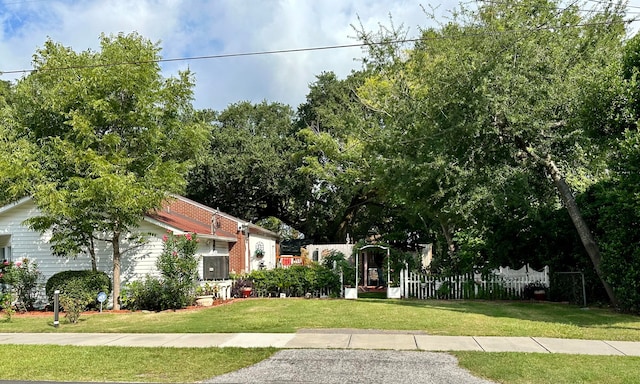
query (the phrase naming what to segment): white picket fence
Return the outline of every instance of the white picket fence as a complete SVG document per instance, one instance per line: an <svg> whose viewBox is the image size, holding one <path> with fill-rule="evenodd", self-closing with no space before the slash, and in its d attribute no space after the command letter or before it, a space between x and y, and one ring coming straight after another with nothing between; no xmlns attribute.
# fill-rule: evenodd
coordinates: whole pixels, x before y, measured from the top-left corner
<svg viewBox="0 0 640 384"><path fill-rule="evenodd" d="M527 265L518 270L512 270L508 267L497 269L487 276L483 276L479 274L472 274L457 276L444 277L411 272L405 269L400 275L401 296L407 298L430 299L518 299L523 297L525 287L532 283L541 283L549 288L549 269L547 265L542 271L535 271Z"/></svg>

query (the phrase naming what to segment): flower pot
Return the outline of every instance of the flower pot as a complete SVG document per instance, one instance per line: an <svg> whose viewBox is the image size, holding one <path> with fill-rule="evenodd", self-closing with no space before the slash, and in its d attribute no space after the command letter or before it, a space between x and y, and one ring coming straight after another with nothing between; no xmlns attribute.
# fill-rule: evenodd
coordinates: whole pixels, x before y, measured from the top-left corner
<svg viewBox="0 0 640 384"><path fill-rule="evenodd" d="M399 287L387 287L387 298L392 298L397 299L401 298L401 288Z"/></svg>
<svg viewBox="0 0 640 384"><path fill-rule="evenodd" d="M252 289L253 288L247 287L242 287L240 291L243 298L247 298L251 295Z"/></svg>
<svg viewBox="0 0 640 384"><path fill-rule="evenodd" d="M535 301L536 300L542 301L546 299L546 291L544 290L535 290L533 293Z"/></svg>
<svg viewBox="0 0 640 384"><path fill-rule="evenodd" d="M214 302L214 296L212 295L206 295L204 296L197 296L196 299L196 305L199 306L212 306Z"/></svg>

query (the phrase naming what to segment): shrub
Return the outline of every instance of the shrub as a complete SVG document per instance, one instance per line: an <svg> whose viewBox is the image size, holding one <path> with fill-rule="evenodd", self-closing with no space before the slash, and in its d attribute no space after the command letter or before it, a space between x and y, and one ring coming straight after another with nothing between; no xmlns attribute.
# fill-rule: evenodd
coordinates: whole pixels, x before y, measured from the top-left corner
<svg viewBox="0 0 640 384"><path fill-rule="evenodd" d="M5 259L0 266L0 284L4 290L6 284L8 284L9 275L8 273L14 264Z"/></svg>
<svg viewBox="0 0 640 384"><path fill-rule="evenodd" d="M2 308L4 312L5 317L8 322L12 320L12 317L15 312L12 306L13 298L13 294L9 291L2 291L0 294L0 308Z"/></svg>
<svg viewBox="0 0 640 384"><path fill-rule="evenodd" d="M37 289L42 275L38 269L36 263L31 262L27 257L19 261L12 263L4 261L2 271L2 282L7 285L11 285L11 289L15 292L17 301L21 308L28 310L33 309L37 298Z"/></svg>
<svg viewBox="0 0 640 384"><path fill-rule="evenodd" d="M195 299L195 291L198 279L198 260L195 255L198 245L198 240L195 234L188 233L184 235L177 236L170 233L163 237L164 245L163 252L157 262L157 266L162 276L161 280L164 290L161 296L165 298L161 306L165 309L176 309L183 308L193 303Z"/></svg>
<svg viewBox="0 0 640 384"><path fill-rule="evenodd" d="M277 268L270 270L253 271L249 276L249 278L258 292L271 296L276 296L284 292L288 296L304 297L308 293L315 296L319 296L323 291L335 296L339 295L340 291L340 282L338 273L323 265L317 264L312 264L308 266L294 266L287 268ZM246 284L244 281L242 283L236 282L237 287Z"/></svg>
<svg viewBox="0 0 640 384"><path fill-rule="evenodd" d="M198 278L197 266L199 261L195 255L198 241L195 234L175 235L170 232L163 237L164 247L163 252L159 257L156 265L161 274L160 278L146 276L145 280L131 282L124 288L121 299L124 307L133 310L147 310L160 311L168 309L178 309L183 308L194 303Z"/></svg>
<svg viewBox="0 0 640 384"><path fill-rule="evenodd" d="M123 290L121 295L123 307L130 310L147 310L160 311L170 308L165 302L165 291L163 283L160 279L147 275L143 281L134 281L126 285Z"/></svg>
<svg viewBox="0 0 640 384"><path fill-rule="evenodd" d="M328 269L333 271L334 264L336 268L335 274L339 277L340 270L343 274L343 283L347 285L355 284L355 266L348 261L343 253L333 250L328 255L323 258L322 265Z"/></svg>
<svg viewBox="0 0 640 384"><path fill-rule="evenodd" d="M57 273L52 276L47 280L45 288L47 297L51 306L53 306L53 299L54 291L57 289L64 293L64 288L70 281L78 281L77 286L75 283L71 285L75 290L82 288L93 299L86 305L90 308L97 308L98 305L96 299L98 293L102 291L108 295L111 291L111 281L109 277L105 272L86 270L77 270L73 271L65 271Z"/></svg>
<svg viewBox="0 0 640 384"><path fill-rule="evenodd" d="M68 279L61 287L61 293L59 297L61 309L63 308L65 312L65 317L70 323L75 324L79 319L80 315L87 307L91 303L95 301L95 296L89 291L84 283L82 279Z"/></svg>

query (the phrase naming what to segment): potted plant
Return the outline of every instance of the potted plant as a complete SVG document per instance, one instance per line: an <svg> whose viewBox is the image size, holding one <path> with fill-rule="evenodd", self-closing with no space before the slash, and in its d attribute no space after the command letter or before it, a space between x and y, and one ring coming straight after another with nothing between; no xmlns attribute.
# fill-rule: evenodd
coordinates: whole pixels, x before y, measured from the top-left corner
<svg viewBox="0 0 640 384"><path fill-rule="evenodd" d="M388 286L387 289L387 298L401 299L401 288L397 282L390 281Z"/></svg>
<svg viewBox="0 0 640 384"><path fill-rule="evenodd" d="M536 281L528 284L524 287L523 291L523 295L525 299L532 299L541 301L546 299L546 294L548 287L544 283L540 281Z"/></svg>
<svg viewBox="0 0 640 384"><path fill-rule="evenodd" d="M232 288L232 293L231 291L233 297L238 297L245 298L250 297L253 289L253 281L249 279L245 278L239 278L234 281Z"/></svg>
<svg viewBox="0 0 640 384"><path fill-rule="evenodd" d="M255 257L258 258L263 258L265 253L263 249L256 249L255 252Z"/></svg>
<svg viewBox="0 0 640 384"><path fill-rule="evenodd" d="M212 285L208 282L203 285L199 285L196 289L196 305L201 306L212 306L218 294L218 285Z"/></svg>

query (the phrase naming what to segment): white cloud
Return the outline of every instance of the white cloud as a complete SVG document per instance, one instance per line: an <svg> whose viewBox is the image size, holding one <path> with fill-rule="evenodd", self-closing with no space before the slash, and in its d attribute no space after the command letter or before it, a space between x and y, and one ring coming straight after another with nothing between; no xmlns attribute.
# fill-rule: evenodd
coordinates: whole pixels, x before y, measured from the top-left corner
<svg viewBox="0 0 640 384"><path fill-rule="evenodd" d="M389 13L397 26L403 22L413 36L417 35L417 25L425 25L427 21L418 1L354 0L287 0L251 1L229 0L208 1L202 0L144 0L72 1L58 0L19 3L9 0L0 11L0 70L29 69L32 55L48 37L78 51L98 48L100 33L137 32L153 41L160 41L164 58L188 57L351 44L356 43L352 26L358 24L358 15L366 30L377 30L379 24L389 25ZM228 104L246 100L257 102L264 100L289 104L295 108L304 101L310 83L323 71L335 71L341 78L361 65L353 59L362 56L361 48L340 49L164 63L162 67L167 77L179 70L189 68L196 73L195 106L201 108L224 109ZM456 4L450 0L445 0L444 8L451 8ZM21 76L5 74L1 79L8 80Z"/></svg>

